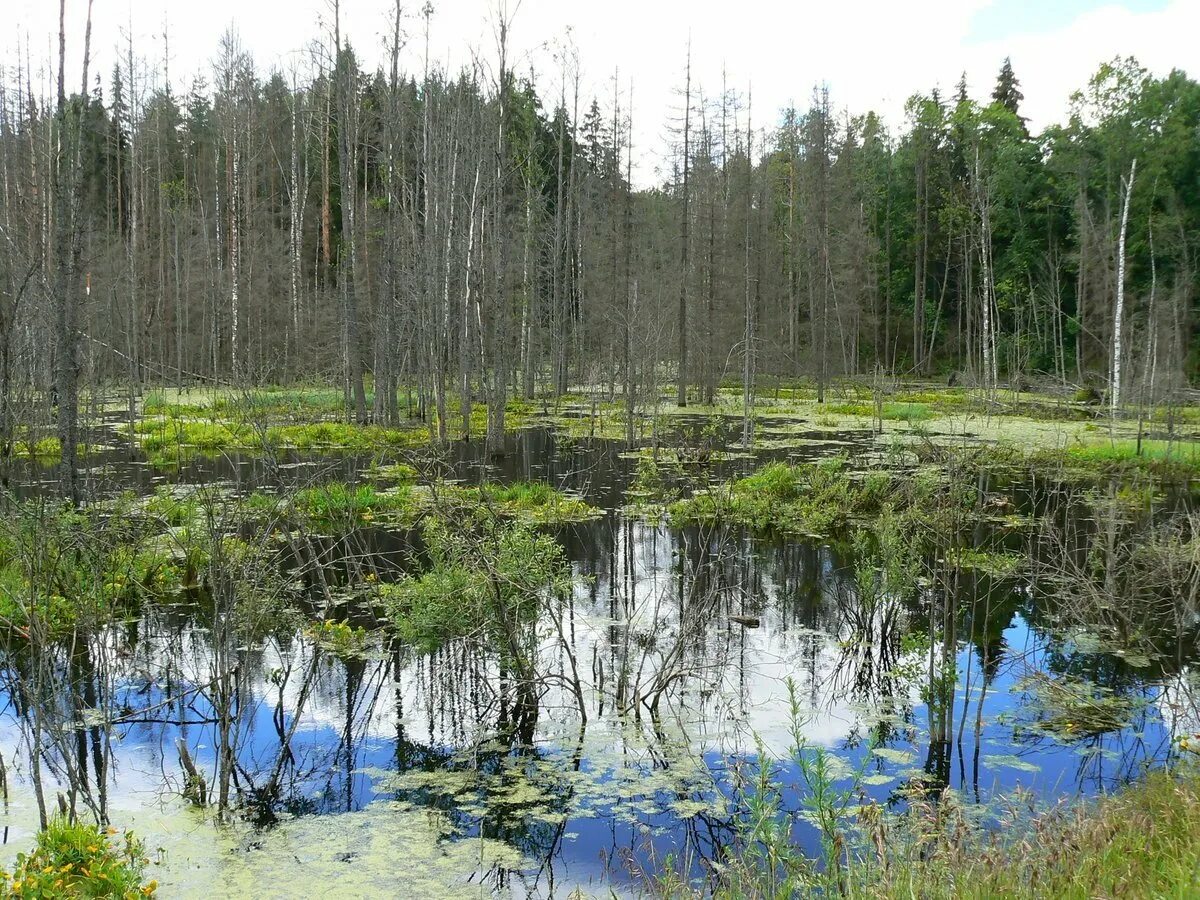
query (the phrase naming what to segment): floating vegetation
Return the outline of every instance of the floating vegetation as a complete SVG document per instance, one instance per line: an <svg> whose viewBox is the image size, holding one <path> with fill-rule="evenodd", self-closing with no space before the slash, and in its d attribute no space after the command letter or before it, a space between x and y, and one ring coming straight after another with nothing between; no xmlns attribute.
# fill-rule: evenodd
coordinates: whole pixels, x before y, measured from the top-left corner
<svg viewBox="0 0 1200 900"><path fill-rule="evenodd" d="M1028 695L1030 703L1022 709L1022 728L1047 734L1061 740L1069 741L1119 730L1127 726L1135 715L1146 703L1139 698L1118 694L1108 688L1080 678L1065 676L1056 677L1046 672L1034 672L1018 681L1014 688Z"/></svg>
<svg viewBox="0 0 1200 900"><path fill-rule="evenodd" d="M344 621L325 620L313 623L305 630L305 636L317 646L324 650L344 659L355 658L367 658L372 648L372 633L362 626L353 626Z"/></svg>
<svg viewBox="0 0 1200 900"><path fill-rule="evenodd" d="M440 811L447 818L446 828L454 835L468 834L481 820L504 821L511 836L560 826L569 818L575 821L601 816L630 825L641 825L668 814L688 819L700 815L719 816L729 814L729 803L715 783L711 772L680 748L666 751L670 765L658 766L635 752L626 755L591 747L589 767L578 767L571 752L514 751L508 743L488 741L449 756L436 770L416 769L398 773L375 770L366 772L379 780L379 788L395 794L414 807Z"/></svg>
<svg viewBox="0 0 1200 900"><path fill-rule="evenodd" d="M976 571L997 578L1008 578L1018 573L1026 563L1026 558L1015 553L977 548L963 548L957 550L949 557L948 562L957 568Z"/></svg>

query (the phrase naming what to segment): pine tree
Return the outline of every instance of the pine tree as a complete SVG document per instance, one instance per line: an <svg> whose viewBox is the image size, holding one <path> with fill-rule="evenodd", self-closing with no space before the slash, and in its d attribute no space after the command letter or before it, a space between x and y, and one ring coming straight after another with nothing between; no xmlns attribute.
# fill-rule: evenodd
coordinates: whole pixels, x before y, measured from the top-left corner
<svg viewBox="0 0 1200 900"><path fill-rule="evenodd" d="M992 95L993 101L1003 106L1015 115L1024 127L1028 119L1020 115L1020 104L1024 97L1020 89L1020 84L1013 70L1010 57L1006 57L997 78L997 83Z"/></svg>

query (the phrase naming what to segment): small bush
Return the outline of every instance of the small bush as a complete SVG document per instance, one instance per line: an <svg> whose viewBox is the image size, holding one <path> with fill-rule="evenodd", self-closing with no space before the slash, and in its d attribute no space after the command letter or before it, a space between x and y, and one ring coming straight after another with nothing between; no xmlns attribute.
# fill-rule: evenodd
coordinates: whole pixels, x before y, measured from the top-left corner
<svg viewBox="0 0 1200 900"><path fill-rule="evenodd" d="M143 883L143 870L148 863L142 843L128 830L122 834L111 828L104 832L96 825L56 818L38 835L35 850L18 855L13 871L1 873L0 896L12 897L63 898L135 898L152 896L158 887L155 881Z"/></svg>

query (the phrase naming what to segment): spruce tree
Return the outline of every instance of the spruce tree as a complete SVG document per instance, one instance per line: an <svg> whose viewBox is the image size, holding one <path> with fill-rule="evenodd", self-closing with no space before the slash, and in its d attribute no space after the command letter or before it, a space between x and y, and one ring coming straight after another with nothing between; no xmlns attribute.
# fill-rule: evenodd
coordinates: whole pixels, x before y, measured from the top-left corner
<svg viewBox="0 0 1200 900"><path fill-rule="evenodd" d="M993 101L1003 106L1015 115L1024 127L1028 119L1020 115L1020 104L1024 97L1020 89L1020 84L1014 73L1010 58L1006 57L997 78L997 83L992 95Z"/></svg>

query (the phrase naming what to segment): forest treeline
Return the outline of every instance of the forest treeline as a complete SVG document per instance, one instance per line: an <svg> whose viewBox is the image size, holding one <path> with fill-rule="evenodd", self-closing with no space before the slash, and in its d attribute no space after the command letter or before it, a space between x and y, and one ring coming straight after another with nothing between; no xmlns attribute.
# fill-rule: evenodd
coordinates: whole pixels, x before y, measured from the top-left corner
<svg viewBox="0 0 1200 900"><path fill-rule="evenodd" d="M758 111L738 90L697 84L682 52L678 115L669 124L668 176L650 190L630 184L643 147L632 146L637 97L616 79L610 97L583 96L576 62L537 79L509 59L508 22L499 22L496 46L463 71L403 69L401 23L397 14L383 64L367 72L344 36L332 27L292 69L261 73L233 30L216 49L213 67L179 94L164 70L130 47L111 72L85 72L76 92L64 84L60 54L56 96L45 96L27 58L12 52L0 78L0 366L4 398L51 389L60 402L73 401L71 383L288 382L303 379L341 380L353 415L391 421L401 416L398 388L413 385L444 433L478 401L489 406L489 431L502 430L505 398L590 383L632 395L669 388L681 403L709 401L722 380L804 376L824 385L843 374L948 375L985 386L1030 375L1159 397L1196 375L1194 328L1200 236L1200 86L1180 70L1158 78L1127 58L1105 63L1071 100L1066 124L1029 133L1018 79L1006 61L990 94L915 95L900 127L890 129L876 113L844 113L820 87L806 108Z"/></svg>

